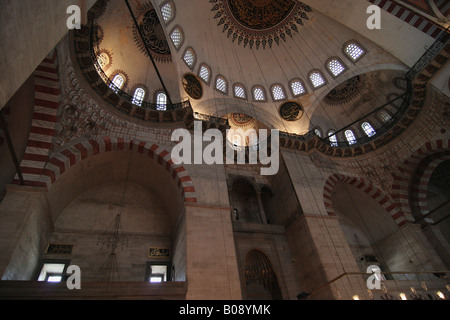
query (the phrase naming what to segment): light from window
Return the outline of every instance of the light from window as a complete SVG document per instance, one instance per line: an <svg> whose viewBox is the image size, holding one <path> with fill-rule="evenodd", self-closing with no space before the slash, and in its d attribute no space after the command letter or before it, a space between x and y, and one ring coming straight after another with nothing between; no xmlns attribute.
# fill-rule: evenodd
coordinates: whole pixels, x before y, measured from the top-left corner
<svg viewBox="0 0 450 320"><path fill-rule="evenodd" d="M157 94L157 110L162 111L166 111L167 109L167 95L163 92L161 92Z"/></svg>
<svg viewBox="0 0 450 320"><path fill-rule="evenodd" d="M113 91L117 93L122 87L125 81L123 77L119 74L113 78L113 80L110 85L110 88L114 90Z"/></svg>
<svg viewBox="0 0 450 320"><path fill-rule="evenodd" d="M316 128L314 130L315 134L319 137L322 137L322 133L321 133L320 129Z"/></svg>
<svg viewBox="0 0 450 320"><path fill-rule="evenodd" d="M195 56L192 50L191 49L187 49L185 53L183 58L186 64L191 68L193 67L195 60Z"/></svg>
<svg viewBox="0 0 450 320"><path fill-rule="evenodd" d="M313 72L309 77L312 84L313 84L314 88L317 88L325 84L325 81L321 74L318 72Z"/></svg>
<svg viewBox="0 0 450 320"><path fill-rule="evenodd" d="M163 19L166 23L168 21L172 18L173 12L172 5L170 3L166 3L161 9L161 12Z"/></svg>
<svg viewBox="0 0 450 320"><path fill-rule="evenodd" d="M224 93L228 92L227 91L227 84L224 78L220 77L218 77L216 81L216 89Z"/></svg>
<svg viewBox="0 0 450 320"><path fill-rule="evenodd" d="M354 61L356 61L364 54L364 50L355 43L351 43L347 45L345 49L345 53Z"/></svg>
<svg viewBox="0 0 450 320"><path fill-rule="evenodd" d="M166 282L167 280L167 266L163 265L151 265L150 268L149 282L153 283L157 283Z"/></svg>
<svg viewBox="0 0 450 320"><path fill-rule="evenodd" d="M283 88L279 85L274 85L272 89L273 98L277 101L285 99L285 94Z"/></svg>
<svg viewBox="0 0 450 320"><path fill-rule="evenodd" d="M304 88L302 82L298 80L291 82L291 86L292 92L294 96L298 96L305 93L307 91Z"/></svg>
<svg viewBox="0 0 450 320"><path fill-rule="evenodd" d="M199 76L207 83L209 83L210 77L211 77L210 70L206 65L202 65L199 72Z"/></svg>
<svg viewBox="0 0 450 320"><path fill-rule="evenodd" d="M38 281L55 282L60 282L62 279L63 273L65 268L65 264L55 263L44 263L38 278Z"/></svg>
<svg viewBox="0 0 450 320"><path fill-rule="evenodd" d="M135 91L133 98L132 103L136 105L141 106L144 98L145 96L145 90L142 88L137 88Z"/></svg>
<svg viewBox="0 0 450 320"><path fill-rule="evenodd" d="M107 54L103 52L97 57L97 61L100 68L103 69L109 64L109 58Z"/></svg>
<svg viewBox="0 0 450 320"><path fill-rule="evenodd" d="M384 110L380 110L378 114L379 116L383 121L383 122L387 122L392 119L391 115L386 111Z"/></svg>
<svg viewBox="0 0 450 320"><path fill-rule="evenodd" d="M343 73L345 70L345 68L339 60L335 59L334 59L330 61L327 66L331 73L336 77Z"/></svg>
<svg viewBox="0 0 450 320"><path fill-rule="evenodd" d="M182 41L182 34L179 28L175 28L170 35L170 37L176 49L179 49L181 45Z"/></svg>
<svg viewBox="0 0 450 320"><path fill-rule="evenodd" d="M254 100L257 101L264 101L266 100L264 92L262 88L256 87L258 88L254 88L253 92Z"/></svg>
<svg viewBox="0 0 450 320"><path fill-rule="evenodd" d="M246 96L244 88L240 85L235 85L234 88L234 92L235 96L239 98L246 99Z"/></svg>
<svg viewBox="0 0 450 320"><path fill-rule="evenodd" d="M355 136L352 130L346 130L345 132L345 136L347 140L350 145L355 144L357 141Z"/></svg>
<svg viewBox="0 0 450 320"><path fill-rule="evenodd" d="M328 136L329 136L329 140L331 144L331 146L336 147L338 146L337 138L334 132L335 131L329 131Z"/></svg>
<svg viewBox="0 0 450 320"><path fill-rule="evenodd" d="M362 125L362 128L368 137L371 137L375 135L376 133L376 132L370 123L366 122L365 121Z"/></svg>

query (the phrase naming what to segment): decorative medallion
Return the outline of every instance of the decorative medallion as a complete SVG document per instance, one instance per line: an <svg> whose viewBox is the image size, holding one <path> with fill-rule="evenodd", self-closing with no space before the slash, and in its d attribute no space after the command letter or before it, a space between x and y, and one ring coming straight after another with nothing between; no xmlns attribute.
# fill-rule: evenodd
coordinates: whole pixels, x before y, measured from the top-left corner
<svg viewBox="0 0 450 320"><path fill-rule="evenodd" d="M185 91L190 97L196 100L198 100L202 98L203 94L203 89L200 81L194 74L188 73L183 76L183 79L182 84Z"/></svg>
<svg viewBox="0 0 450 320"><path fill-rule="evenodd" d="M135 43L144 54L148 56L145 46L147 46L151 52L154 59L159 62L171 62L171 51L164 32L163 27L160 22L156 11L150 3L143 6L138 14L137 21L140 30L145 41L143 41L135 25L133 25L133 34Z"/></svg>
<svg viewBox="0 0 450 320"><path fill-rule="evenodd" d="M148 250L148 257L151 258L170 258L170 249L166 248L162 248L150 247Z"/></svg>
<svg viewBox="0 0 450 320"><path fill-rule="evenodd" d="M324 102L331 105L338 105L346 103L350 101L360 94L365 86L366 80L366 75L358 75L354 77L341 84L328 93L324 99Z"/></svg>
<svg viewBox="0 0 450 320"><path fill-rule="evenodd" d="M231 121L237 126L246 126L254 122L254 119L251 117L245 114L239 113L232 113L231 116Z"/></svg>
<svg viewBox="0 0 450 320"><path fill-rule="evenodd" d="M283 119L287 121L296 121L300 119L303 115L304 112L302 107L297 102L291 101L289 101L280 106L280 114Z"/></svg>
<svg viewBox="0 0 450 320"><path fill-rule="evenodd" d="M267 46L272 47L273 43L280 44L280 40L286 41L287 36L292 37L295 32L298 32L298 26L304 26L304 20L309 20L307 13L311 13L313 9L301 2L293 0L209 0L213 5L212 11L215 12L214 18L218 20L218 26L221 26L222 30L233 42L237 41L239 45L241 44L252 49L254 45L258 50L261 46L264 50Z"/></svg>

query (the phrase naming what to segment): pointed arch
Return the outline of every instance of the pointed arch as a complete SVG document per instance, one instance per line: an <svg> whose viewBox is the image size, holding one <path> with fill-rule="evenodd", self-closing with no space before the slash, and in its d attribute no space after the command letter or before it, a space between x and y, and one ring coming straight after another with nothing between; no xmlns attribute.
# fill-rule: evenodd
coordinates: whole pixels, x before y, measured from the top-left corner
<svg viewBox="0 0 450 320"><path fill-rule="evenodd" d="M332 198L332 194L334 186L339 183L345 183L355 187L366 193L387 211L394 220L396 224L400 227L406 224L407 222L403 213L397 206L391 197L383 192L382 190L361 178L347 176L339 174L334 174L329 177L325 183L323 196L325 205L328 215L335 216L336 214L333 207Z"/></svg>
<svg viewBox="0 0 450 320"><path fill-rule="evenodd" d="M180 190L180 194L184 201L196 203L197 199L196 191L191 178L185 168L180 165L175 165L170 156L170 152L159 146L145 141L131 140L108 136L97 139L86 140L64 149L54 154L46 164L39 178L41 186L50 189L57 179L72 167L83 160L106 152L133 150L154 160L166 170L174 180Z"/></svg>

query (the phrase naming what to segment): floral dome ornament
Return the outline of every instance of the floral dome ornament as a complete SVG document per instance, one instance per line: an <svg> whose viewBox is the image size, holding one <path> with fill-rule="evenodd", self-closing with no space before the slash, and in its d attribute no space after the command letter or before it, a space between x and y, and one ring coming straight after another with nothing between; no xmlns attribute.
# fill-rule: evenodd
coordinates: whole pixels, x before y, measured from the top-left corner
<svg viewBox="0 0 450 320"><path fill-rule="evenodd" d="M306 25L304 21L310 20L308 14L312 13L312 9L308 6L301 2L292 0L209 0L213 5L211 11L215 13L214 17L225 34L235 42L246 47L259 49L261 46L264 50L268 45L271 49L274 43L279 44L287 41L288 37L293 37L295 33L299 33L299 27Z"/></svg>

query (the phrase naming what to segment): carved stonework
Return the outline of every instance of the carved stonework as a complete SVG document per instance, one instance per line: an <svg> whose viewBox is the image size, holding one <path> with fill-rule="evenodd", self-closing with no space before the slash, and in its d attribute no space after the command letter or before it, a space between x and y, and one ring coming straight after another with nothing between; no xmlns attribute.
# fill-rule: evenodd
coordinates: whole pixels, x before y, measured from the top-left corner
<svg viewBox="0 0 450 320"><path fill-rule="evenodd" d="M83 138L90 138L104 133L116 126L125 126L125 122L114 116L105 109L99 106L97 102L89 96L87 92L80 86L75 71L68 57L61 72L64 74L61 76L63 92L63 97L61 109L59 117L60 119L57 128L57 133L53 142L58 146L63 146L71 141Z"/></svg>

